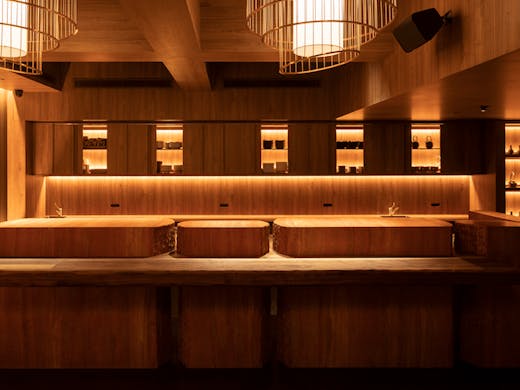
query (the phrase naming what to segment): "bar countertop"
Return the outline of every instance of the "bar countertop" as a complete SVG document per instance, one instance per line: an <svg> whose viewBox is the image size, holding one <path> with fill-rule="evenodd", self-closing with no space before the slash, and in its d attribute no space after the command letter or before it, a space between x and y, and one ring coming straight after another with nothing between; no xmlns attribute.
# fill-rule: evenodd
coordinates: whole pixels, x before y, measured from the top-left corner
<svg viewBox="0 0 520 390"><path fill-rule="evenodd" d="M397 284L484 284L505 283L520 284L520 269L481 257L417 258L287 258L272 252L258 259L217 259L183 258L165 254L147 258L123 259L6 259L0 259L0 286L66 286L79 285L110 286L133 285L137 286L148 285L160 286L175 285L296 285L360 283Z"/></svg>

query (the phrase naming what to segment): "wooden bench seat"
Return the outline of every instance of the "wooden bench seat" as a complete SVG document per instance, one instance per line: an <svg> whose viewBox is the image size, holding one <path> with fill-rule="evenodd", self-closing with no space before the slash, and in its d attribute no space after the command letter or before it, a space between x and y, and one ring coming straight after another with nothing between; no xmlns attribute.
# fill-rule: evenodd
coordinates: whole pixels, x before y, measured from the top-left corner
<svg viewBox="0 0 520 390"><path fill-rule="evenodd" d="M451 237L452 227L449 223L431 218L381 217L322 218L283 218L275 220L273 226L273 248L281 254L296 257L408 257L451 256L452 252Z"/></svg>
<svg viewBox="0 0 520 390"><path fill-rule="evenodd" d="M215 257L219 258L226 257L261 257L269 251L269 224L263 221L249 220L201 220L197 221L185 221L178 224L177 235L177 254L187 257Z"/></svg>

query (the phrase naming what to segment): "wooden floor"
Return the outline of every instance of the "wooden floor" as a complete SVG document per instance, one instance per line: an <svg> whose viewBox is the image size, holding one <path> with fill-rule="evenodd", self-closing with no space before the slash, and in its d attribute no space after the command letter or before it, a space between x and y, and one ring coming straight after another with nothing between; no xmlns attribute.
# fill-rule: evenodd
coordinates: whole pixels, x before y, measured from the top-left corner
<svg viewBox="0 0 520 390"><path fill-rule="evenodd" d="M271 368L252 370L188 370L169 368L154 370L86 370L80 371L48 370L0 371L0 388L8 390L43 389L59 389L72 388L76 390L112 390L118 388L129 390L181 389L192 390L221 389L230 390L247 389L294 390L318 389L335 390L344 389L367 390L385 389L390 390L435 390L439 389L450 390L517 390L520 385L520 372L511 369L491 370L479 370L466 367L464 368L431 370L371 369L293 369Z"/></svg>

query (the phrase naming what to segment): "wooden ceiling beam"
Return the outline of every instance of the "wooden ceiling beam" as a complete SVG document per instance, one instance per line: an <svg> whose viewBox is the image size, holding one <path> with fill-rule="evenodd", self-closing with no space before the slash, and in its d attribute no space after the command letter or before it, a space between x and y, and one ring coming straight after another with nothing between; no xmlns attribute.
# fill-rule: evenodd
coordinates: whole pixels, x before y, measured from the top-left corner
<svg viewBox="0 0 520 390"><path fill-rule="evenodd" d="M193 90L210 90L210 83L205 64L201 57L200 40L200 27L198 10L199 6L198 0L170 1L158 0L120 0L121 7L136 24L143 34L154 51L170 72L179 86L184 89Z"/></svg>

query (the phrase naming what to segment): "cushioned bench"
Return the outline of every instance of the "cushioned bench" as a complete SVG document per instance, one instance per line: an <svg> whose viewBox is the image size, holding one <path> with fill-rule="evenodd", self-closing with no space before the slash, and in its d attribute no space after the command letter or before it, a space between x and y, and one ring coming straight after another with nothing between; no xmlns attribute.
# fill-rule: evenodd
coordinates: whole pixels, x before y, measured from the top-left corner
<svg viewBox="0 0 520 390"><path fill-rule="evenodd" d="M93 257L149 257L174 250L174 221L170 218L150 216L97 216L95 217L37 218L29 218L10 221L0 223L0 257L54 257L58 258Z"/></svg>
<svg viewBox="0 0 520 390"><path fill-rule="evenodd" d="M452 227L450 223L430 218L383 217L375 216L374 217L322 218L283 218L275 220L273 226L273 248L281 254L297 257L422 257L452 256L452 242L451 237Z"/></svg>
<svg viewBox="0 0 520 390"><path fill-rule="evenodd" d="M269 251L269 224L263 221L249 220L200 220L196 221L185 221L178 224L177 233L177 254L188 257L261 257Z"/></svg>

